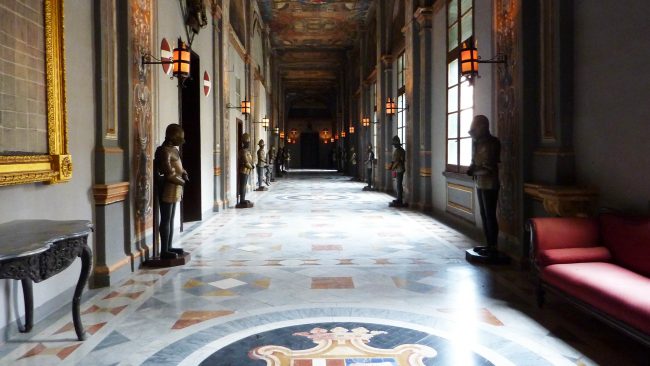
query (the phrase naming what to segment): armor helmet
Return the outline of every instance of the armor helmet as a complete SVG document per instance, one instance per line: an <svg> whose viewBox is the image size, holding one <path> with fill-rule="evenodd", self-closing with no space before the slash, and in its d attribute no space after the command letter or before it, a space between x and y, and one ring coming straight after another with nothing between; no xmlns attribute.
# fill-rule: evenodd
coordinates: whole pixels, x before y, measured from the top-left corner
<svg viewBox="0 0 650 366"><path fill-rule="evenodd" d="M401 142L399 136L395 135L396 136L393 136L392 140L392 144L395 145L401 145Z"/></svg>
<svg viewBox="0 0 650 366"><path fill-rule="evenodd" d="M259 146L264 146L265 144L263 139L260 139L258 143Z"/></svg>

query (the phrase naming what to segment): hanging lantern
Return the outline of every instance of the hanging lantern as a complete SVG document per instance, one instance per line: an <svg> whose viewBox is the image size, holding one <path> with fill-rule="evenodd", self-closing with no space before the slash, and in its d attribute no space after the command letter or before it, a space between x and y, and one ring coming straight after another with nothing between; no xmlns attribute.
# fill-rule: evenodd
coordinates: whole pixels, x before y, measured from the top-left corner
<svg viewBox="0 0 650 366"><path fill-rule="evenodd" d="M396 105L393 99L393 98L388 97L390 98L387 98L385 107L386 109L386 114L390 116L393 116L396 112L397 110Z"/></svg>
<svg viewBox="0 0 650 366"><path fill-rule="evenodd" d="M173 74L175 77L184 78L188 77L190 74L190 60L191 56L189 51L183 42L179 38L178 43L178 47L173 50Z"/></svg>
<svg viewBox="0 0 650 366"><path fill-rule="evenodd" d="M346 131L344 130L342 131L341 132L341 137L344 138L346 137Z"/></svg>
<svg viewBox="0 0 650 366"><path fill-rule="evenodd" d="M279 137L280 135L280 139L284 139L285 137L285 132L283 131L281 131Z"/></svg>
<svg viewBox="0 0 650 366"><path fill-rule="evenodd" d="M461 76L463 76L470 80L477 76L478 76L478 69L479 59L477 47L469 40L462 43L460 54L460 58L461 70L460 69Z"/></svg>
<svg viewBox="0 0 650 366"><path fill-rule="evenodd" d="M355 127L351 125L350 125L349 129L349 133L352 134L356 133L355 132Z"/></svg>
<svg viewBox="0 0 650 366"><path fill-rule="evenodd" d="M362 126L364 127L368 127L370 123L370 119L368 117L364 117L363 119L362 117Z"/></svg>
<svg viewBox="0 0 650 366"><path fill-rule="evenodd" d="M240 104L240 107L241 113L247 115L251 113L251 102L247 100L242 100Z"/></svg>

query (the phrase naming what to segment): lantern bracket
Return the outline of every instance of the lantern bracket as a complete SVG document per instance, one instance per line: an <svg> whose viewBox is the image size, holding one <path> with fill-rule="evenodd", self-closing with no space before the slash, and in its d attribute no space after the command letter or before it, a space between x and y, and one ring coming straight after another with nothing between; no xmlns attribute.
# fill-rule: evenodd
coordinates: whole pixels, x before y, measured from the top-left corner
<svg viewBox="0 0 650 366"><path fill-rule="evenodd" d="M508 62L506 54L499 53L490 59L484 60L480 56L478 56L478 63L495 63L497 64L502 63L506 65L507 67Z"/></svg>
<svg viewBox="0 0 650 366"><path fill-rule="evenodd" d="M251 109L250 101L246 100L242 100L241 105L239 106L232 105L231 103L227 103L226 106L227 109L236 109L240 110L240 112L246 116L251 113L250 112L250 107Z"/></svg>
<svg viewBox="0 0 650 366"><path fill-rule="evenodd" d="M256 122L254 120L253 124L261 124L266 132L269 126L269 118L265 116L265 117L262 118L262 121Z"/></svg>

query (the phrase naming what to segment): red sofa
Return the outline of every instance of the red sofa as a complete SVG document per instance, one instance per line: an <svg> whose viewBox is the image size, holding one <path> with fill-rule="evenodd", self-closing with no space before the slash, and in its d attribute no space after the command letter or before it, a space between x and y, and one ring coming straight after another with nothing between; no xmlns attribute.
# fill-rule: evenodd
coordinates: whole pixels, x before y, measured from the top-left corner
<svg viewBox="0 0 650 366"><path fill-rule="evenodd" d="M610 214L602 214L596 218L534 218L529 221L529 228L531 235L531 258L537 273L538 283L537 296L539 307L543 304L545 291L549 290L563 296L574 304L650 346L650 217L633 217Z"/></svg>

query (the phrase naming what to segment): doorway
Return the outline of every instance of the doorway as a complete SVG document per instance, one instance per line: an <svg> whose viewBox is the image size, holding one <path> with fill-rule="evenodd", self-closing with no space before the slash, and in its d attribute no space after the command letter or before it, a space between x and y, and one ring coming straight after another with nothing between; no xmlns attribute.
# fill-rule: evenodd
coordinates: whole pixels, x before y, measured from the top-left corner
<svg viewBox="0 0 650 366"><path fill-rule="evenodd" d="M300 138L300 142L301 168L306 169L315 169L319 168L319 136L317 132L302 132Z"/></svg>
<svg viewBox="0 0 650 366"><path fill-rule="evenodd" d="M236 157L237 155L235 171L236 177L236 203L240 203L239 190L240 184L239 163L241 159L240 154L241 148L242 150L244 128L243 121L236 119L237 125L237 143L236 148L237 150Z"/></svg>
<svg viewBox="0 0 650 366"><path fill-rule="evenodd" d="M179 88L180 98L181 99L182 119L181 123L185 133L185 143L182 148L183 159L183 165L189 176L189 180L184 187L183 199L181 204L182 218L182 222L190 222L202 220L201 189L201 120L200 105L201 91L203 87L200 72L200 59L198 54L191 52L190 75L184 82L184 87Z"/></svg>

